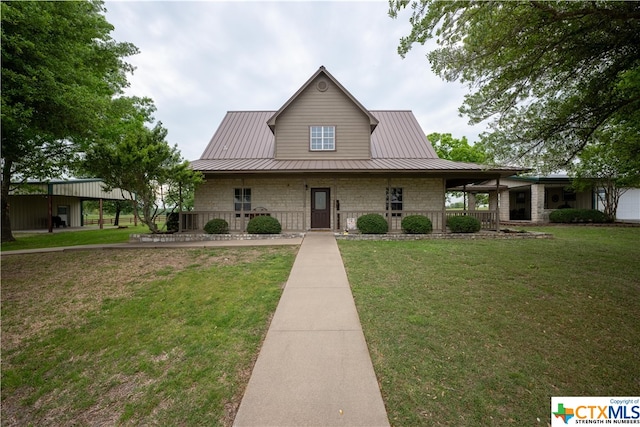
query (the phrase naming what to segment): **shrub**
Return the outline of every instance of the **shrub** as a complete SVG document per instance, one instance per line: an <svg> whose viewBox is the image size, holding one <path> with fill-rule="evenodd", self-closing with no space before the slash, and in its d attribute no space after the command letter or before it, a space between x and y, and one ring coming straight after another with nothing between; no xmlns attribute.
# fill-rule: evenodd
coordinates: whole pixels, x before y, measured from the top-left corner
<svg viewBox="0 0 640 427"><path fill-rule="evenodd" d="M593 209L580 209L568 208L566 209L559 209L552 212L549 216L550 222L557 223L600 223L611 222L603 212Z"/></svg>
<svg viewBox="0 0 640 427"><path fill-rule="evenodd" d="M411 234L426 234L432 232L432 224L429 218L425 216L421 215L410 215L402 219L401 226L404 233Z"/></svg>
<svg viewBox="0 0 640 427"><path fill-rule="evenodd" d="M281 225L277 219L273 217L264 215L266 216L257 216L251 219L247 226L247 232L251 234L279 234L281 231Z"/></svg>
<svg viewBox="0 0 640 427"><path fill-rule="evenodd" d="M226 220L218 218L209 221L205 224L204 229L206 233L211 234L227 234L229 231L229 226Z"/></svg>
<svg viewBox="0 0 640 427"><path fill-rule="evenodd" d="M366 234L384 234L388 232L388 224L384 217L378 214L366 214L358 217L356 224L361 233Z"/></svg>
<svg viewBox="0 0 640 427"><path fill-rule="evenodd" d="M447 225L453 233L474 233L480 231L481 227L481 222L477 218L470 216L452 216L447 219Z"/></svg>
<svg viewBox="0 0 640 427"><path fill-rule="evenodd" d="M179 229L179 213L176 212L172 212L167 215L166 222L166 228L168 232L177 232Z"/></svg>

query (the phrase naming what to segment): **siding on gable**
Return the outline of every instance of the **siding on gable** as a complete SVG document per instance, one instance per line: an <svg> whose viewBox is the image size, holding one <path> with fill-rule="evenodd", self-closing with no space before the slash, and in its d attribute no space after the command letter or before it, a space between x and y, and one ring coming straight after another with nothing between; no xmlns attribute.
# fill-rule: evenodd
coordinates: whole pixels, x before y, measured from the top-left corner
<svg viewBox="0 0 640 427"><path fill-rule="evenodd" d="M275 159L371 159L370 141L371 131L369 119L342 91L328 79L319 75L289 106L276 120L275 133ZM335 139L336 151L310 151L310 129L313 125L336 126ZM324 80L328 85L327 91L321 92L315 87L319 80Z"/></svg>

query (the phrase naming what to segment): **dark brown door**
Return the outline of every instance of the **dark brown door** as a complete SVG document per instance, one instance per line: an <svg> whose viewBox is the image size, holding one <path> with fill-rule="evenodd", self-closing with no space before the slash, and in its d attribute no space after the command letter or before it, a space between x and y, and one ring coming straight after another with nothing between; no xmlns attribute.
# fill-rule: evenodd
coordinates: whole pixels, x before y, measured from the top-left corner
<svg viewBox="0 0 640 427"><path fill-rule="evenodd" d="M330 188L311 188L311 229L326 228L330 228Z"/></svg>

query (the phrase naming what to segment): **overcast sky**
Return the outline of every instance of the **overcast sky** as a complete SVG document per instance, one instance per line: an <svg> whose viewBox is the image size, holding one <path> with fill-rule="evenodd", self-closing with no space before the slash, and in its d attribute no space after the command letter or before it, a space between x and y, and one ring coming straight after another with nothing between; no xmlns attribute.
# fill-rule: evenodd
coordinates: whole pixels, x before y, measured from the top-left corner
<svg viewBox="0 0 640 427"><path fill-rule="evenodd" d="M358 2L270 2L106 1L107 19L116 28L112 34L115 40L134 43L141 52L127 61L136 66L127 94L152 97L157 107L156 117L169 130L168 142L177 144L185 160L194 160L199 158L227 111L248 110L278 110L322 64L357 99L368 109L394 109L413 110L426 135L432 132L452 133L455 138L465 136L473 143L484 129L483 125L472 127L457 113L467 89L458 83L446 83L433 74L426 58L427 48L416 44L404 60L397 53L398 40L410 31L409 10L395 20L388 17L388 1Z"/></svg>

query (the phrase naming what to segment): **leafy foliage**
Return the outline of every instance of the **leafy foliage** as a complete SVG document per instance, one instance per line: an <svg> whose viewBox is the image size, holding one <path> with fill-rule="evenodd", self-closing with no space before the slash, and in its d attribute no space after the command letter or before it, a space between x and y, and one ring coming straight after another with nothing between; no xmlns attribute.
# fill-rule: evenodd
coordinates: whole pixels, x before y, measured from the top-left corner
<svg viewBox="0 0 640 427"><path fill-rule="evenodd" d="M453 138L450 133L443 134L437 133L430 133L427 138L434 148L439 158L455 161L477 163L485 163L486 157L483 147L479 144L470 145L466 137L463 136L461 139Z"/></svg>
<svg viewBox="0 0 640 427"><path fill-rule="evenodd" d="M482 137L487 153L495 161L515 161L550 171L567 164L589 143L593 141L594 133L603 128L616 126L623 121L629 122L631 134L637 135L640 128L640 3L612 1L589 2L583 1L561 2L450 2L431 0L390 0L390 16L395 17L410 4L412 29L409 35L400 40L399 53L404 56L416 42L423 44L434 37L438 47L427 54L434 72L447 81L461 81L474 91L467 95L460 111L476 124L491 118L490 131Z"/></svg>
<svg viewBox="0 0 640 427"><path fill-rule="evenodd" d="M470 216L452 216L447 218L447 225L452 233L474 233L480 231L481 227L481 223L477 218Z"/></svg>
<svg viewBox="0 0 640 427"><path fill-rule="evenodd" d="M580 209L568 208L566 209L559 209L550 213L549 218L550 222L557 223L601 223L610 222L609 217L604 213L598 210L592 209Z"/></svg>
<svg viewBox="0 0 640 427"><path fill-rule="evenodd" d="M425 216L421 215L410 215L402 219L401 226L404 233L411 234L426 234L432 232L432 224L429 218Z"/></svg>
<svg viewBox="0 0 640 427"><path fill-rule="evenodd" d="M359 217L356 222L356 225L359 231L364 234L384 234L388 232L388 223L382 215L376 214L366 214Z"/></svg>
<svg viewBox="0 0 640 427"><path fill-rule="evenodd" d="M87 149L85 158L77 165L81 170L102 178L108 189L119 188L128 191L125 195L134 202L134 213L154 234L160 231L155 221L158 215L167 211L167 200L173 200L168 196L179 194L179 187L193 188L201 182L202 176L190 169L187 162L182 159L176 146L171 147L166 140L167 131L160 122L150 129L145 124L150 120L153 107L148 100L121 98L113 102L113 107L120 111L112 117L121 117L121 120L115 120L101 132L93 145ZM176 207L175 199L172 208Z"/></svg>
<svg viewBox="0 0 640 427"><path fill-rule="evenodd" d="M444 134L436 133L430 133L427 138L434 148L439 158L449 160L461 162L467 162L484 164L487 160L487 158L484 147L481 143L477 143L470 145L466 137L463 136L461 139L455 138L449 133ZM476 194L476 200L478 204L488 204L488 194ZM464 197L463 192L447 192L447 201L450 202L450 196L457 197ZM459 207L463 207L464 203L461 203Z"/></svg>
<svg viewBox="0 0 640 427"><path fill-rule="evenodd" d="M637 148L637 140L632 137L630 132L620 132L620 126L614 129L598 132L598 143L587 145L579 157L579 162L573 168L574 181L573 185L578 191L596 189L596 193L604 208L605 215L611 220L615 220L618 203L621 196L631 187L640 187L640 152Z"/></svg>
<svg viewBox="0 0 640 427"><path fill-rule="evenodd" d="M179 231L179 213L177 212L170 212L166 217L166 230L169 232L175 232Z"/></svg>
<svg viewBox="0 0 640 427"><path fill-rule="evenodd" d="M220 218L216 218L207 222L204 227L204 231L209 234L227 234L229 231L229 225L226 220Z"/></svg>
<svg viewBox="0 0 640 427"><path fill-rule="evenodd" d="M278 220L274 217L263 215L261 216L257 216L251 219L247 225L247 233L252 234L277 234L281 233L281 225Z"/></svg>
<svg viewBox="0 0 640 427"><path fill-rule="evenodd" d="M44 180L62 176L75 156L95 135L95 131L102 125L113 96L120 93L127 84L126 74L133 68L122 59L138 52L131 43L117 43L108 35L114 28L104 17L104 8L101 1L44 2L16 1L1 3L2 70L1 75L2 96L1 100L2 120L1 130L2 172L2 241L13 240L8 207L8 197L12 181L20 183L30 179Z"/></svg>

